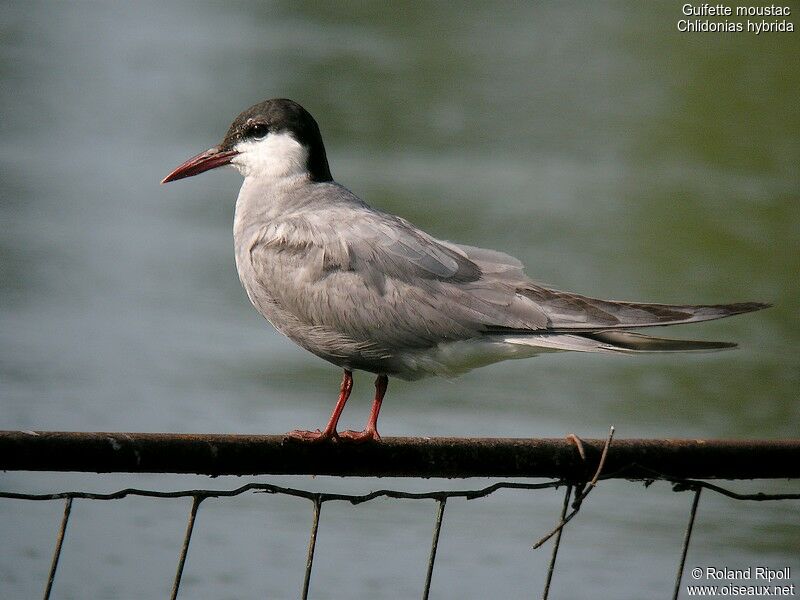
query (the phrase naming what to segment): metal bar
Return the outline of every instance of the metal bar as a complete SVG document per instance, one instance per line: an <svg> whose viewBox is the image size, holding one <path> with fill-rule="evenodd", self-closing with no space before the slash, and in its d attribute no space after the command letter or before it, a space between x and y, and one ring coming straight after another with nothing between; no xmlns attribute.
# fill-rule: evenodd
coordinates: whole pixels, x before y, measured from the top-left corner
<svg viewBox="0 0 800 600"><path fill-rule="evenodd" d="M563 532L563 527L558 530L555 538L553 548L546 578L545 586L543 591L542 600L548 600L550 588L554 571L555 564ZM567 513L572 490L572 485L567 485L561 513L558 522L559 524L563 522Z"/></svg>
<svg viewBox="0 0 800 600"><path fill-rule="evenodd" d="M302 594L301 596L302 600L307 600L308 596L314 556L321 512L322 500L320 495L315 495L313 499L313 519L309 542Z"/></svg>
<svg viewBox="0 0 800 600"><path fill-rule="evenodd" d="M673 594L673 600L677 600L680 593L680 587L685 564L696 514L701 493L703 487L698 487L695 491L692 504L690 511L690 515L684 539L680 562L678 568Z"/></svg>
<svg viewBox="0 0 800 600"><path fill-rule="evenodd" d="M200 504L205 497L196 494L193 499L187 526L183 542L178 565L170 597L173 600L177 599L189 546L191 539L198 509Z"/></svg>
<svg viewBox="0 0 800 600"><path fill-rule="evenodd" d="M587 460L582 460L573 444L565 439L479 438L383 438L380 442L359 444L344 441L318 444L294 441L281 436L196 434L51 432L0 431L0 470L179 473L218 475L305 474L348 476L439 477L550 477L573 481L589 481L607 440L583 439ZM800 477L800 440L778 440L616 439L609 453L601 478L650 479L755 479Z"/></svg>
<svg viewBox="0 0 800 600"><path fill-rule="evenodd" d="M423 593L422 600L428 600L431 586L434 566L442 524L444 511L447 499L446 497L438 498L438 507L429 559L428 564L425 584Z"/></svg>
<svg viewBox="0 0 800 600"><path fill-rule="evenodd" d="M50 597L59 561L65 535L71 512L73 498L67 498L65 502L64 511L58 534L45 591L43 596L44 600L48 600Z"/></svg>

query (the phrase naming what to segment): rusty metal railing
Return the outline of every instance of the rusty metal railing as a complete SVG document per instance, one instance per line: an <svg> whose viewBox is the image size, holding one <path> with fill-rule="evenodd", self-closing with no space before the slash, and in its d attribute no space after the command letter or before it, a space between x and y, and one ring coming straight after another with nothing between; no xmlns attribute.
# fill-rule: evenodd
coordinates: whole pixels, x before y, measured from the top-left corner
<svg viewBox="0 0 800 600"><path fill-rule="evenodd" d="M378 443L354 443L345 441L319 444L295 441L284 436L199 434L46 432L0 431L0 470L63 471L153 473L187 473L217 475L304 474L350 476L475 478L479 477L539 477L580 480L592 475L606 440L602 439L583 439L587 459L581 458L574 444L565 439L487 438L385 438ZM800 478L800 440L617 439L605 466L602 478L645 479L730 479Z"/></svg>

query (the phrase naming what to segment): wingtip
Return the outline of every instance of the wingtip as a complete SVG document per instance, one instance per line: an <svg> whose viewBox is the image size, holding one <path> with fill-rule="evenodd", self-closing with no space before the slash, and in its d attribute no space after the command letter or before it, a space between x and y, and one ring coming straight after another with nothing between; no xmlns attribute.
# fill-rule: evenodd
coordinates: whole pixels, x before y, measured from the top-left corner
<svg viewBox="0 0 800 600"><path fill-rule="evenodd" d="M726 307L732 310L731 314L742 314L757 311L773 307L773 303L757 302L744 302L729 305Z"/></svg>
<svg viewBox="0 0 800 600"><path fill-rule="evenodd" d="M734 342L708 342L715 347L708 349L712 350L731 350L739 348L739 344Z"/></svg>

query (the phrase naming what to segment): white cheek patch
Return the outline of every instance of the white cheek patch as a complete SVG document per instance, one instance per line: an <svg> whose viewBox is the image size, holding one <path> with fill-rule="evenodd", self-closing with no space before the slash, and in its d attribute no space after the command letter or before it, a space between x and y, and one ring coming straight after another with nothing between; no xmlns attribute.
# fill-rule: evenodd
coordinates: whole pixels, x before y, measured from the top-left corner
<svg viewBox="0 0 800 600"><path fill-rule="evenodd" d="M275 180L307 174L308 151L287 132L282 133L271 133L261 140L247 140L238 143L235 148L239 153L231 162L245 177L255 177Z"/></svg>

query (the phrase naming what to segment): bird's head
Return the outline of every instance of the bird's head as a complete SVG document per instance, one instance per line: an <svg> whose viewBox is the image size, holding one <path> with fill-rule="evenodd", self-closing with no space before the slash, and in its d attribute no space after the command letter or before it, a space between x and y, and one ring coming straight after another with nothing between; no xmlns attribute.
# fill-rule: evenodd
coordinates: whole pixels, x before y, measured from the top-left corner
<svg viewBox="0 0 800 600"><path fill-rule="evenodd" d="M295 176L307 176L311 181L319 182L332 180L321 135L316 121L302 106L288 99L270 99L249 108L236 117L221 143L191 158L179 166L163 179L164 183L196 175L205 171L229 164L235 167L246 177L274 180Z"/></svg>

